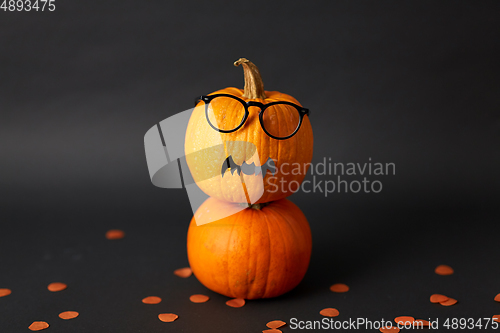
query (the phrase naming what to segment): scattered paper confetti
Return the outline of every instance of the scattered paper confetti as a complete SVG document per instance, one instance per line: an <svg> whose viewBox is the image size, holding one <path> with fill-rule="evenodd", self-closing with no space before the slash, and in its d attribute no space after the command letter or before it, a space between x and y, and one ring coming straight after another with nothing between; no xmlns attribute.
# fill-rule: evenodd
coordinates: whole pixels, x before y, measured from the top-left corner
<svg viewBox="0 0 500 333"><path fill-rule="evenodd" d="M62 320L63 319L67 320L75 318L79 316L79 313L75 311L67 311L60 313L59 316Z"/></svg>
<svg viewBox="0 0 500 333"><path fill-rule="evenodd" d="M440 265L435 268L435 273L439 275L452 275L454 272L453 268L447 265Z"/></svg>
<svg viewBox="0 0 500 333"><path fill-rule="evenodd" d="M430 322L426 320L420 319L416 319L414 322L414 327L426 327L430 326Z"/></svg>
<svg viewBox="0 0 500 333"><path fill-rule="evenodd" d="M56 292L64 290L68 287L67 286L65 283L57 282L53 282L55 283L50 283L47 287L48 290L52 292Z"/></svg>
<svg viewBox="0 0 500 333"><path fill-rule="evenodd" d="M397 317L393 320L398 324L404 326L404 325L408 325L414 322L415 320L415 318L410 316L400 316L398 317Z"/></svg>
<svg viewBox="0 0 500 333"><path fill-rule="evenodd" d="M11 290L7 288L0 288L0 297L2 297L7 296L11 294Z"/></svg>
<svg viewBox="0 0 500 333"><path fill-rule="evenodd" d="M394 326L390 327L383 327L379 329L381 331L379 332L386 333L395 333L400 332L400 329L397 327Z"/></svg>
<svg viewBox="0 0 500 333"><path fill-rule="evenodd" d="M341 283L335 283L337 284L333 284L330 288L331 291L334 292L339 293L343 293L349 291L349 287L345 284Z"/></svg>
<svg viewBox="0 0 500 333"><path fill-rule="evenodd" d="M241 298L236 298L227 301L226 304L227 305L231 307L238 308L243 307L245 304L245 300Z"/></svg>
<svg viewBox="0 0 500 333"><path fill-rule="evenodd" d="M157 304L161 302L163 300L159 297L155 296L149 296L143 299L142 298L142 302L146 304Z"/></svg>
<svg viewBox="0 0 500 333"><path fill-rule="evenodd" d="M183 278L187 278L191 276L192 275L192 271L190 267L184 267L186 268L181 268L174 271L174 273L175 275Z"/></svg>
<svg viewBox="0 0 500 333"><path fill-rule="evenodd" d="M286 323L286 322L279 320L273 320L275 321L271 321L266 324L267 327L272 329L276 329L281 327L287 324Z"/></svg>
<svg viewBox="0 0 500 333"><path fill-rule="evenodd" d="M178 315L171 313L162 313L164 314L159 314L158 317L162 322L171 322L175 321L178 317Z"/></svg>
<svg viewBox="0 0 500 333"><path fill-rule="evenodd" d="M108 230L106 233L106 238L110 240L114 240L121 239L125 237L125 235L124 231L116 229L111 229L113 230Z"/></svg>
<svg viewBox="0 0 500 333"><path fill-rule="evenodd" d="M49 325L47 322L41 321L34 321L28 328L32 331L38 331L43 330L49 327Z"/></svg>
<svg viewBox="0 0 500 333"><path fill-rule="evenodd" d="M446 301L450 298L444 295L438 294L433 294L432 296L431 294L430 301L432 303L438 303Z"/></svg>
<svg viewBox="0 0 500 333"><path fill-rule="evenodd" d="M335 317L339 315L339 311L337 309L333 308L326 308L322 310L321 309L320 313L322 316L329 317Z"/></svg>
<svg viewBox="0 0 500 333"><path fill-rule="evenodd" d="M496 302L500 302L500 293L496 295L494 299Z"/></svg>
<svg viewBox="0 0 500 333"><path fill-rule="evenodd" d="M448 300L438 303L444 306L450 306L456 304L458 301L456 299L450 298Z"/></svg>
<svg viewBox="0 0 500 333"><path fill-rule="evenodd" d="M209 297L205 295L200 294L197 294L190 296L190 301L194 303L203 303L208 301L209 299Z"/></svg>

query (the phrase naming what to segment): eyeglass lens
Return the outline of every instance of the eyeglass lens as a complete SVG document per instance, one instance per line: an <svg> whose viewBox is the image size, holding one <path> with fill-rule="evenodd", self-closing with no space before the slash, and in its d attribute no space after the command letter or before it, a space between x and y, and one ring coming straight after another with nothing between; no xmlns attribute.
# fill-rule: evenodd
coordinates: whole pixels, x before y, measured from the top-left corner
<svg viewBox="0 0 500 333"><path fill-rule="evenodd" d="M242 103L235 99L223 96L218 96L211 100L208 106L208 119L212 125L220 130L228 131L232 130L236 128L240 125L244 118L245 114L245 107ZM234 116L227 117L228 114L232 114ZM231 112L227 112L227 110L231 110Z"/></svg>
<svg viewBox="0 0 500 333"><path fill-rule="evenodd" d="M275 104L265 109L262 116L263 126L270 135L280 138L284 138L292 135L297 128L299 124L300 120L300 115L298 111L295 107L285 104Z"/></svg>

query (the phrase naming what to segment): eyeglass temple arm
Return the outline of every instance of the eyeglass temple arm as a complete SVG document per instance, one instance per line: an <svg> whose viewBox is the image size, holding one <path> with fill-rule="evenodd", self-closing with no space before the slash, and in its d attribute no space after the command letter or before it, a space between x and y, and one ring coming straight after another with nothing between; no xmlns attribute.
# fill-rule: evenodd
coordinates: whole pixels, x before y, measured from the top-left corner
<svg viewBox="0 0 500 333"><path fill-rule="evenodd" d="M195 107L200 101L202 101L204 96L199 96L194 99L194 103Z"/></svg>

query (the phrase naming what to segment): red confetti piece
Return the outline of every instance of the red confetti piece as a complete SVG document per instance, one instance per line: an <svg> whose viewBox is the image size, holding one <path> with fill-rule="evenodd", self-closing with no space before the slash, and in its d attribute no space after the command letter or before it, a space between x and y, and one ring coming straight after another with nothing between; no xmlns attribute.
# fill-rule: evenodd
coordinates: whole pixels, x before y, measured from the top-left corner
<svg viewBox="0 0 500 333"><path fill-rule="evenodd" d="M415 320L415 318L410 316L399 316L394 319L395 322L400 325L405 325L409 323L413 323Z"/></svg>
<svg viewBox="0 0 500 333"><path fill-rule="evenodd" d="M157 304L161 302L163 300L159 297L155 296L149 296L143 299L142 298L142 302L146 304Z"/></svg>
<svg viewBox="0 0 500 333"><path fill-rule="evenodd" d="M11 290L7 288L0 288L0 297L2 297L7 296L11 294Z"/></svg>
<svg viewBox="0 0 500 333"><path fill-rule="evenodd" d="M62 320L63 319L67 320L75 318L79 316L79 313L75 311L67 311L60 313L59 316Z"/></svg>
<svg viewBox="0 0 500 333"><path fill-rule="evenodd" d="M450 306L456 304L458 301L456 299L450 298L449 299L443 302L440 302L441 305L446 306Z"/></svg>
<svg viewBox="0 0 500 333"><path fill-rule="evenodd" d="M454 272L453 268L447 265L440 265L435 268L435 273L439 275L452 275Z"/></svg>
<svg viewBox="0 0 500 333"><path fill-rule="evenodd" d="M433 294L432 296L431 294L430 301L432 303L438 303L446 301L450 298L444 295L438 294Z"/></svg>
<svg viewBox="0 0 500 333"><path fill-rule="evenodd" d="M113 230L108 230L106 233L106 238L109 240L114 240L121 239L125 237L125 235L124 231L116 229L111 229Z"/></svg>
<svg viewBox="0 0 500 333"><path fill-rule="evenodd" d="M272 329L276 329L281 327L287 324L286 323L286 322L279 320L275 320L267 323L266 326Z"/></svg>
<svg viewBox="0 0 500 333"><path fill-rule="evenodd" d="M158 317L162 322L171 322L175 321L178 317L178 315L171 313L162 313L164 314L159 314Z"/></svg>
<svg viewBox="0 0 500 333"><path fill-rule="evenodd" d="M282 331L278 329L267 329L262 331L264 333L281 333Z"/></svg>
<svg viewBox="0 0 500 333"><path fill-rule="evenodd" d="M32 331L38 331L43 330L49 327L49 325L47 322L41 321L34 321L28 328Z"/></svg>
<svg viewBox="0 0 500 333"><path fill-rule="evenodd" d="M231 307L238 308L243 307L245 304L245 300L241 298L235 298L237 299L232 299L227 301L226 304L227 305Z"/></svg>
<svg viewBox="0 0 500 333"><path fill-rule="evenodd" d="M500 302L500 293L496 295L494 299L496 302Z"/></svg>
<svg viewBox="0 0 500 333"><path fill-rule="evenodd" d="M321 309L320 313L322 316L329 317L335 317L339 315L339 311L337 309L333 308L326 308L322 310Z"/></svg>
<svg viewBox="0 0 500 333"><path fill-rule="evenodd" d="M381 331L379 332L386 333L395 333L400 332L400 329L397 327L394 326L390 327L383 327L379 329Z"/></svg>
<svg viewBox="0 0 500 333"><path fill-rule="evenodd" d="M47 287L48 290L52 292L56 292L64 290L68 287L67 286L65 283L57 282L53 282L55 283L50 283Z"/></svg>
<svg viewBox="0 0 500 333"><path fill-rule="evenodd" d="M500 315L495 315L492 317L493 321L500 322Z"/></svg>
<svg viewBox="0 0 500 333"><path fill-rule="evenodd" d="M349 287L345 284L341 283L335 283L337 284L333 284L330 288L331 291L334 292L339 293L343 293L349 291Z"/></svg>
<svg viewBox="0 0 500 333"><path fill-rule="evenodd" d="M191 276L192 275L192 271L190 267L184 267L186 268L181 268L174 271L174 274L182 278L187 278Z"/></svg>
<svg viewBox="0 0 500 333"><path fill-rule="evenodd" d="M426 320L420 319L416 319L414 322L414 326L417 327L417 326L420 327L426 327L430 326L430 322Z"/></svg>
<svg viewBox="0 0 500 333"><path fill-rule="evenodd" d="M208 301L209 299L209 297L205 295L200 294L197 294L190 296L190 301L194 303L203 303Z"/></svg>

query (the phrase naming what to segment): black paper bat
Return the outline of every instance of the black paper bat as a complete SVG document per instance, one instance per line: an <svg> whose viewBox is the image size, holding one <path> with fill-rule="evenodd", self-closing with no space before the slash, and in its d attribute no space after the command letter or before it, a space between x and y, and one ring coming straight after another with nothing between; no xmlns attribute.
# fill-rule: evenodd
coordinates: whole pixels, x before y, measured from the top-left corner
<svg viewBox="0 0 500 333"><path fill-rule="evenodd" d="M274 175L276 173L277 169L275 165L274 160L270 158L261 166L256 166L255 163L248 164L244 161L241 165L236 164L233 159L231 155L222 163L221 174L223 178L225 173L229 168L232 175L236 171L239 176L242 172L247 175L251 175L253 174L257 175L262 172L262 177L264 178L268 170Z"/></svg>

